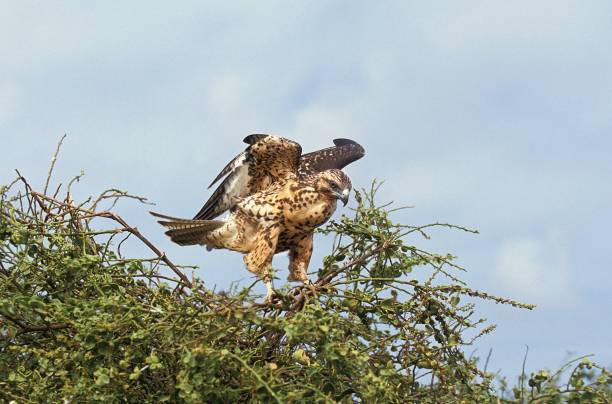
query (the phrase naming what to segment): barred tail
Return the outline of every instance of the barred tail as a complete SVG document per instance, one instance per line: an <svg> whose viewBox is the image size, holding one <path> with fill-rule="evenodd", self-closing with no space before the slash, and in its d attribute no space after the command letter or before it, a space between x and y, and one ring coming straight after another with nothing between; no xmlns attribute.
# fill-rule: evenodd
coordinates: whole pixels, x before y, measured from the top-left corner
<svg viewBox="0 0 612 404"><path fill-rule="evenodd" d="M164 219L157 222L169 229L169 230L164 233L169 236L172 241L182 246L189 245L206 244L206 237L210 232L219 228L225 224L225 221L221 220L193 220L176 218L160 214L154 212L150 212L153 216Z"/></svg>

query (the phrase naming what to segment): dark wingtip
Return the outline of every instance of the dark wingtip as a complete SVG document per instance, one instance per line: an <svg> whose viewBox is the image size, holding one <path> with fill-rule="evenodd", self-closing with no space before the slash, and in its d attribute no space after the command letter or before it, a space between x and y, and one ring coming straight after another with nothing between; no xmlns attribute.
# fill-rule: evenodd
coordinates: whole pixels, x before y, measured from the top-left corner
<svg viewBox="0 0 612 404"><path fill-rule="evenodd" d="M269 136L270 135L264 134L253 134L246 136L243 140L243 142L247 144L252 145L265 138Z"/></svg>
<svg viewBox="0 0 612 404"><path fill-rule="evenodd" d="M338 147L347 146L353 146L358 150L362 158L365 154L365 149L360 144L353 140L344 138L336 138L338 139L333 139L333 141L334 145Z"/></svg>
<svg viewBox="0 0 612 404"><path fill-rule="evenodd" d="M338 146L351 145L359 145L358 143L350 139L342 138L336 138L338 139L333 139L333 141L334 145Z"/></svg>

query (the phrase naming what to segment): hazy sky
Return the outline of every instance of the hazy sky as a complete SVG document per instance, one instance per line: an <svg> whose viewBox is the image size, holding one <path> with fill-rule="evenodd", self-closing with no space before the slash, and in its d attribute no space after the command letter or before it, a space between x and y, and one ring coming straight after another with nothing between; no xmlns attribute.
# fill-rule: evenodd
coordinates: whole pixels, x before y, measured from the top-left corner
<svg viewBox="0 0 612 404"><path fill-rule="evenodd" d="M470 271L463 277L475 287L539 305L532 313L481 302L479 312L500 327L476 345L479 356L494 348L490 369L514 375L520 371L525 344L530 347L527 369L542 366L557 367L568 351L583 354L594 353L603 364L611 364L612 306L611 236L612 220L612 3L608 1L404 1L377 3L348 1L168 2L41 2L4 0L0 5L0 184L10 181L17 167L35 183L42 184L56 140L65 132L68 136L57 169L57 178L67 179L85 169L86 176L79 186L82 196L115 186L151 198L158 211L178 216L193 216L210 193L205 188L227 161L243 148L242 138L249 133L276 133L299 141L306 151L329 146L333 137L352 137L366 147L368 156L346 169L356 187L368 186L375 177L386 181L379 198L415 207L395 217L406 223L450 222L480 229L480 236L436 231L431 241L414 241L431 250L454 253ZM197 275L222 289L234 281L251 282L239 254L174 246L163 236L161 228L146 213L149 207L127 203L119 211L179 263L200 265ZM325 239L319 239L311 270L330 245ZM286 277L286 258L276 258L276 265Z"/></svg>

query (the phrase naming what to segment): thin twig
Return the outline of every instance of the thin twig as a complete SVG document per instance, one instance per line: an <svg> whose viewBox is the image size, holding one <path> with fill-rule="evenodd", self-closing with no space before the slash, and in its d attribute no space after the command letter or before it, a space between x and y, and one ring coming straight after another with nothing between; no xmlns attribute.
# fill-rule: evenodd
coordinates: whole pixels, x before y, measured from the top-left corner
<svg viewBox="0 0 612 404"><path fill-rule="evenodd" d="M526 349L522 365L522 370L520 384L520 401L524 403L525 391L525 378L526 380L525 367L527 358L529 350L529 345L525 345Z"/></svg>
<svg viewBox="0 0 612 404"><path fill-rule="evenodd" d="M184 285L193 290L193 284L186 275L179 270L172 261L169 260L166 255L162 252L140 233L138 229L130 226L119 216L111 212L105 211L107 212L100 212L99 217L106 217L116 221L125 227L127 231L135 235L139 239L164 262L167 266L171 268L175 274L179 277ZM177 293L182 293L182 288L180 288Z"/></svg>
<svg viewBox="0 0 612 404"><path fill-rule="evenodd" d="M136 227L132 227L119 216L109 211L97 212L93 212L87 209L80 207L76 207L73 205L65 202L59 201L46 195L43 195L35 192L31 192L35 195L37 195L53 203L67 207L74 210L86 213L90 217L101 217L111 219L124 226L125 230L138 238L152 251L181 279L182 283L179 283L180 288L174 291L179 294L183 292L183 286L193 289L193 284L186 275L182 273L174 263L162 252L156 247L146 238L139 231Z"/></svg>
<svg viewBox="0 0 612 404"><path fill-rule="evenodd" d="M16 334L18 335L31 332L41 332L62 329L68 328L70 326L65 323L52 323L44 325L32 325L20 320L5 313L1 315L21 328L21 331Z"/></svg>
<svg viewBox="0 0 612 404"><path fill-rule="evenodd" d="M239 361L243 367L255 376L255 377L277 403L283 403L280 399L275 393L267 382L251 367L240 357L228 351L228 355Z"/></svg>
<svg viewBox="0 0 612 404"><path fill-rule="evenodd" d="M350 268L362 264L370 258L387 248L391 241L387 240L368 253L360 256L350 262L339 268L322 277L313 284L314 290L318 290L332 281L336 276ZM307 286L305 287L298 287L300 292L296 297L295 301L285 315L290 316L301 309L307 297L314 292Z"/></svg>
<svg viewBox="0 0 612 404"><path fill-rule="evenodd" d="M493 348L490 348L485 362L483 371L486 372L489 364L492 353Z"/></svg>
<svg viewBox="0 0 612 404"><path fill-rule="evenodd" d="M60 139L58 143L54 154L51 160L51 162L43 191L43 194L47 195L47 192L49 184L58 155L63 142L67 135L65 133Z"/></svg>

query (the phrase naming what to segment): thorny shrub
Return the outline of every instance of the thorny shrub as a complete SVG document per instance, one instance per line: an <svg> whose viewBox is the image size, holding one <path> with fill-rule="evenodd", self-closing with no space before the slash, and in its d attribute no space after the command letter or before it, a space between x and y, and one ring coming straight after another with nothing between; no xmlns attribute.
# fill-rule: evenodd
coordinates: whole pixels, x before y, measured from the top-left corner
<svg viewBox="0 0 612 404"><path fill-rule="evenodd" d="M388 207L375 204L376 187L354 193L358 204L351 216L343 215L321 231L334 237L331 253L322 262L314 285L287 290L272 304L259 303L249 287L227 293L212 293L200 280L191 280L135 228L110 211L100 209L99 205L132 196L116 190L105 191L101 196L78 204L71 199L70 184L62 195L35 192L22 176L0 190L0 401L27 402L149 401L192 402L546 402L574 401L610 402L610 372L586 359L575 366L566 385L559 380L561 373L540 371L511 389L503 379L498 390L493 387L494 376L478 368L477 360L466 357L464 349L495 327L473 316L477 299L528 309L532 306L472 289L457 277L463 269L454 263L452 255L431 253L416 247L413 240L435 227L472 231L445 223L414 227L393 222ZM121 244L127 238L137 239L153 258L132 258L121 255Z"/></svg>

